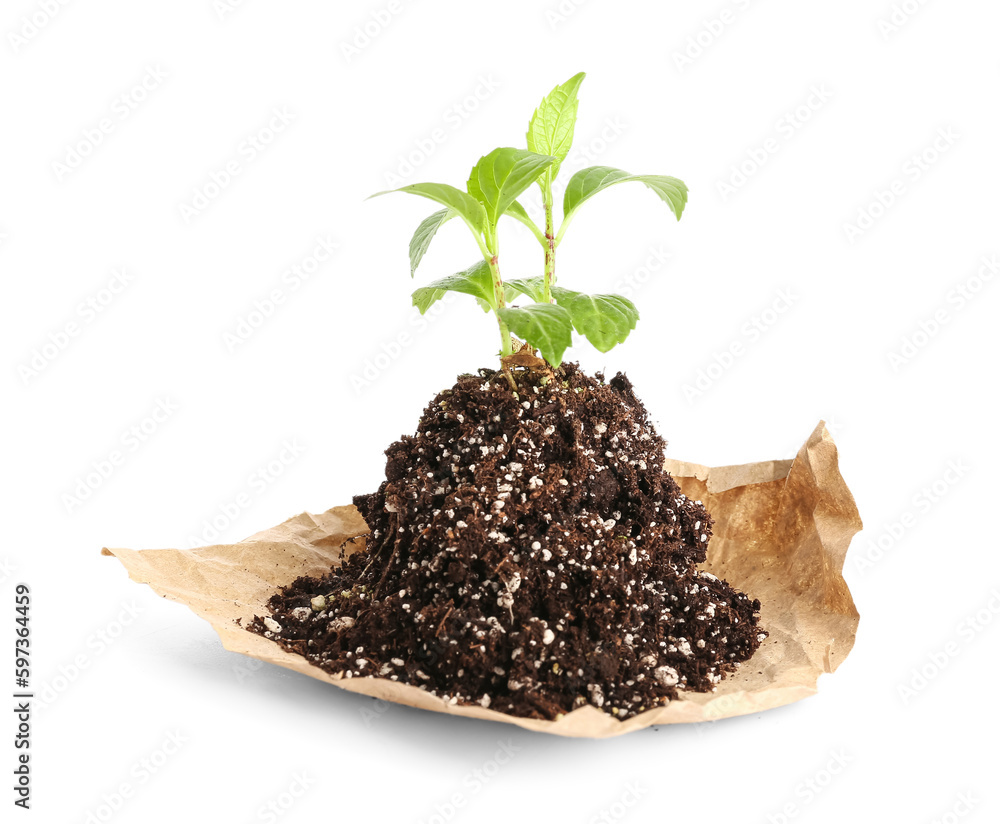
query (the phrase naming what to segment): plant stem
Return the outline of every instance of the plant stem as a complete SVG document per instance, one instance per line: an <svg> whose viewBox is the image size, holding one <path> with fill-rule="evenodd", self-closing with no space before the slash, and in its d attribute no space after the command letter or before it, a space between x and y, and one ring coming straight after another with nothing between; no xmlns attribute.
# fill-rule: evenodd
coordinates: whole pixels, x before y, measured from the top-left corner
<svg viewBox="0 0 1000 824"><path fill-rule="evenodd" d="M501 338L501 356L503 357L508 356L513 354L513 350L510 333L508 328L504 321L498 317L498 322Z"/></svg>
<svg viewBox="0 0 1000 824"><path fill-rule="evenodd" d="M553 220L553 209L551 183L551 175L547 172L543 192L543 202L545 214L545 263L543 292L544 302L552 303L551 289L555 281L555 242Z"/></svg>
<svg viewBox="0 0 1000 824"><path fill-rule="evenodd" d="M493 280L494 296L497 307L502 310L505 306L504 288L498 265L498 254L494 253L489 259L489 264ZM501 337L501 357L513 354L510 332L505 322L496 314Z"/></svg>

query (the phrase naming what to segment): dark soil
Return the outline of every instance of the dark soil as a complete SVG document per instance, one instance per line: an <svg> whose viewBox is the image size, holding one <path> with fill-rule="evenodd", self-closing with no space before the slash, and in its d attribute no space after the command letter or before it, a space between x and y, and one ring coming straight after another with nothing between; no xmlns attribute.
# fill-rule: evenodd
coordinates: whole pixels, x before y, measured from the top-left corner
<svg viewBox="0 0 1000 824"><path fill-rule="evenodd" d="M460 377L454 387L439 394L425 410L416 435L399 439L387 449L386 480L376 493L354 498L370 529L366 550L352 554L322 579L300 578L270 600L271 617L254 619L253 629L328 671L349 677L376 676L412 684L456 703L474 703L513 715L552 719L588 702L622 719L677 698L682 690L707 691L754 653L766 635L758 626L759 603L694 565L704 561L713 521L700 502L687 499L663 467L664 442L655 432L628 379L620 374L607 383L567 364L548 377L526 372L518 375L519 395L514 394L501 374L487 370Z"/></svg>

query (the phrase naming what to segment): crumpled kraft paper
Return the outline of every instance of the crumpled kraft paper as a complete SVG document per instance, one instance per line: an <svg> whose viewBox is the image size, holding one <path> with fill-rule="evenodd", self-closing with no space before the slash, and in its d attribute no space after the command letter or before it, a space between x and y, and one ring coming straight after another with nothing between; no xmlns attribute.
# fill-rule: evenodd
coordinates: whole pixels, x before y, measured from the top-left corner
<svg viewBox="0 0 1000 824"><path fill-rule="evenodd" d="M822 421L793 459L714 468L667 459L665 466L689 497L703 501L716 521L704 568L762 602L761 623L770 635L752 659L718 685L714 693L685 693L682 699L622 721L587 704L556 721L518 718L477 706L452 705L416 687L375 677L346 679L328 673L274 643L237 625L238 618L248 625L254 615L267 615L266 602L276 589L303 575L321 575L338 562L342 542L368 531L354 506L336 507L316 516L306 512L233 545L218 545L192 550L154 550L104 549L101 553L118 557L134 581L147 584L160 595L183 604L211 623L227 649L315 677L347 690L427 710L510 723L531 730L573 737L611 737L658 724L697 722L754 713L794 702L816 693L819 675L835 671L854 645L859 616L842 573L848 545L862 525L854 500L838 469L837 449ZM349 551L363 551L364 539L348 544Z"/></svg>

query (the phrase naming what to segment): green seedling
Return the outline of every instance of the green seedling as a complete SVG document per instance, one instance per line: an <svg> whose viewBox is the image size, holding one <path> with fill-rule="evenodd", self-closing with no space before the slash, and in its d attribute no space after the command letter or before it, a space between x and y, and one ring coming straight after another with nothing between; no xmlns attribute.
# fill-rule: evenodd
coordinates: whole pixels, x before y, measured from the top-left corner
<svg viewBox="0 0 1000 824"><path fill-rule="evenodd" d="M640 316L633 302L616 294L586 294L556 286L556 252L582 203L616 183L640 181L666 203L679 221L687 201L688 187L678 178L659 175L633 175L613 167L595 166L579 170L568 180L563 197L562 218L557 232L554 223L553 184L571 148L577 117L579 89L585 75L581 72L552 90L540 103L530 120L525 148L497 148L481 158L472 169L464 191L448 184L418 183L390 191L420 195L444 206L420 223L409 244L411 278L441 226L457 217L471 230L483 258L467 269L414 290L412 302L423 314L449 290L474 296L484 310L494 314L499 328L501 365L512 387L517 389L509 366L545 365L513 339L514 334L540 355L550 367L559 366L576 330L602 353L625 341ZM499 223L505 215L524 224L545 250L542 276L503 281L500 271ZM537 225L517 198L535 184L540 187L544 212L544 228ZM522 297L529 303L515 305Z"/></svg>

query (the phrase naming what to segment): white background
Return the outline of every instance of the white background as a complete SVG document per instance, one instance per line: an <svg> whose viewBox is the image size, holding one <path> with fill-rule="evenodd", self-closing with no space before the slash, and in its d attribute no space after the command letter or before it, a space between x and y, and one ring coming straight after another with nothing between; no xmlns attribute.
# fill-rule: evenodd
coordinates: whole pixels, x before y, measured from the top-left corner
<svg viewBox="0 0 1000 824"><path fill-rule="evenodd" d="M8 0L0 13L0 270L3 274L4 524L0 597L10 651L16 583L33 587L34 689L52 699L34 715L32 816L40 821L106 820L123 783L130 788L113 821L512 821L804 820L997 821L995 662L1000 606L995 516L997 283L984 262L998 255L998 6L985 0L893 4L881 2L570 2L398 0L387 24L351 55L344 50L388 3L140 3L106 0L54 3ZM401 195L365 202L373 191L427 179L462 185L474 160L497 145L520 145L531 110L551 87L584 69L576 155L566 171L597 163L684 178L692 195L681 223L642 186L620 186L585 206L560 250L562 283L586 291L629 290L643 317L628 343L606 355L573 349L587 369L627 370L676 457L713 465L790 457L821 418L828 420L867 528L853 543L846 571L862 617L856 650L814 698L783 709L707 727L661 728L606 741L564 740L396 707L378 713L372 701L223 651L207 623L131 582L101 546L191 547L217 517L220 542L235 541L305 509L319 511L377 487L390 441L413 430L423 405L460 372L492 363L496 328L462 297L422 330L409 307L408 236L434 205ZM416 283L468 267L478 252L457 221L440 232ZM504 235L507 274L532 274L538 266L535 245L511 223ZM339 248L294 291L281 274L311 255L321 237ZM225 341L275 287L285 301L236 346ZM241 170L195 218L181 211L232 160ZM277 111L291 121L250 159L245 144ZM266 811L304 774L308 787L279 818ZM129 435L161 402L175 410L137 439ZM1 758L7 787L14 758L9 724ZM117 449L123 459L105 479L90 474ZM494 773L496 748L508 740L516 755ZM102 292L117 269L129 282L117 295ZM726 369L712 364L735 343L744 348ZM785 312L765 315L782 291L793 296ZM78 334L49 346L72 321ZM99 144L91 130L111 121Z"/></svg>

